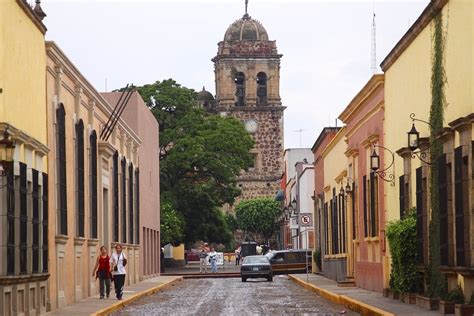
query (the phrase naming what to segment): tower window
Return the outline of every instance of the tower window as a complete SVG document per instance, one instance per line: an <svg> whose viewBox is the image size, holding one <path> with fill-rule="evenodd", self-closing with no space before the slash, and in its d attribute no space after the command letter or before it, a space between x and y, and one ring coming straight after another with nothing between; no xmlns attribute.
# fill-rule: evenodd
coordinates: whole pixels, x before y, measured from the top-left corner
<svg viewBox="0 0 474 316"><path fill-rule="evenodd" d="M238 106L244 106L245 104L245 74L239 71L236 75L234 80L236 87L235 95L236 99L235 105Z"/></svg>
<svg viewBox="0 0 474 316"><path fill-rule="evenodd" d="M257 74L257 105L260 106L266 106L267 104L267 75L263 72L261 72Z"/></svg>

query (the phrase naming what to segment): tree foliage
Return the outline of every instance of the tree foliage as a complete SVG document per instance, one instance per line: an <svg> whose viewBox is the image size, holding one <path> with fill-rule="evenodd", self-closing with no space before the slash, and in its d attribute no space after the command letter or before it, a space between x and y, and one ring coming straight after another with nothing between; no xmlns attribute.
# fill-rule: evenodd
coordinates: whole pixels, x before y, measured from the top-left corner
<svg viewBox="0 0 474 316"><path fill-rule="evenodd" d="M266 239L271 238L278 228L278 225L276 221L280 212L280 206L278 202L270 198L258 198L251 200L243 200L236 206L235 210L237 222L240 228L245 231L261 236Z"/></svg>
<svg viewBox="0 0 474 316"><path fill-rule="evenodd" d="M247 133L242 123L235 118L212 115L197 107L197 94L194 90L183 87L172 79L136 87L160 124L160 179L161 193L186 220L185 241L191 243L200 240L224 243L231 237L224 216L219 208L228 203L232 203L240 193L236 182L241 170L251 166L253 159L249 152L254 144L252 137Z"/></svg>
<svg viewBox="0 0 474 316"><path fill-rule="evenodd" d="M185 222L183 216L174 209L170 202L165 202L161 204L160 223L160 227L161 231L160 236L160 240L162 245L170 244L174 245L178 245L184 241L184 236Z"/></svg>

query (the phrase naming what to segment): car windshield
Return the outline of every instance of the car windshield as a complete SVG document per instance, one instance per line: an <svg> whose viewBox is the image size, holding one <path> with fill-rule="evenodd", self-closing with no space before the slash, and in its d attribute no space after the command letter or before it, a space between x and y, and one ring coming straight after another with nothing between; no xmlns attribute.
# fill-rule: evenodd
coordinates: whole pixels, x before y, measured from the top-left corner
<svg viewBox="0 0 474 316"><path fill-rule="evenodd" d="M250 257L246 257L244 263L247 264L255 264L264 263L268 263L268 259L264 256L252 256Z"/></svg>

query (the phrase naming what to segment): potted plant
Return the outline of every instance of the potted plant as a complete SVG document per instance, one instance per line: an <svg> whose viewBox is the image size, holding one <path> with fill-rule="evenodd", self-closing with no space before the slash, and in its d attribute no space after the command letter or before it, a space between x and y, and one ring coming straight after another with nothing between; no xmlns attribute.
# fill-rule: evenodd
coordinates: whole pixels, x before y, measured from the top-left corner
<svg viewBox="0 0 474 316"><path fill-rule="evenodd" d="M474 292L473 292L469 301L468 304L455 304L455 312L456 316L470 316L474 314Z"/></svg>
<svg viewBox="0 0 474 316"><path fill-rule="evenodd" d="M439 299L437 298L428 297L421 295L417 295L416 298L416 305L425 309L434 310L438 310L439 308Z"/></svg>
<svg viewBox="0 0 474 316"><path fill-rule="evenodd" d="M383 291L383 296L387 298L389 297L391 293L391 289L389 288L384 288Z"/></svg>
<svg viewBox="0 0 474 316"><path fill-rule="evenodd" d="M464 304L465 299L464 296L461 286L458 286L458 287L452 290L439 301L439 309L442 314L453 314L455 311L455 304Z"/></svg>

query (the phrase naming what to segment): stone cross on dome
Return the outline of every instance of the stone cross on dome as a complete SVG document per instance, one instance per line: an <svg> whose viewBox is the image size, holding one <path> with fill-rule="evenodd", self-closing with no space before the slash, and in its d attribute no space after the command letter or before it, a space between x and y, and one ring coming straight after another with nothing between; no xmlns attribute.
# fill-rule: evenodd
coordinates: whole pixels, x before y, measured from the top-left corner
<svg viewBox="0 0 474 316"><path fill-rule="evenodd" d="M248 0L245 0L245 11L244 18L249 18L248 9Z"/></svg>

